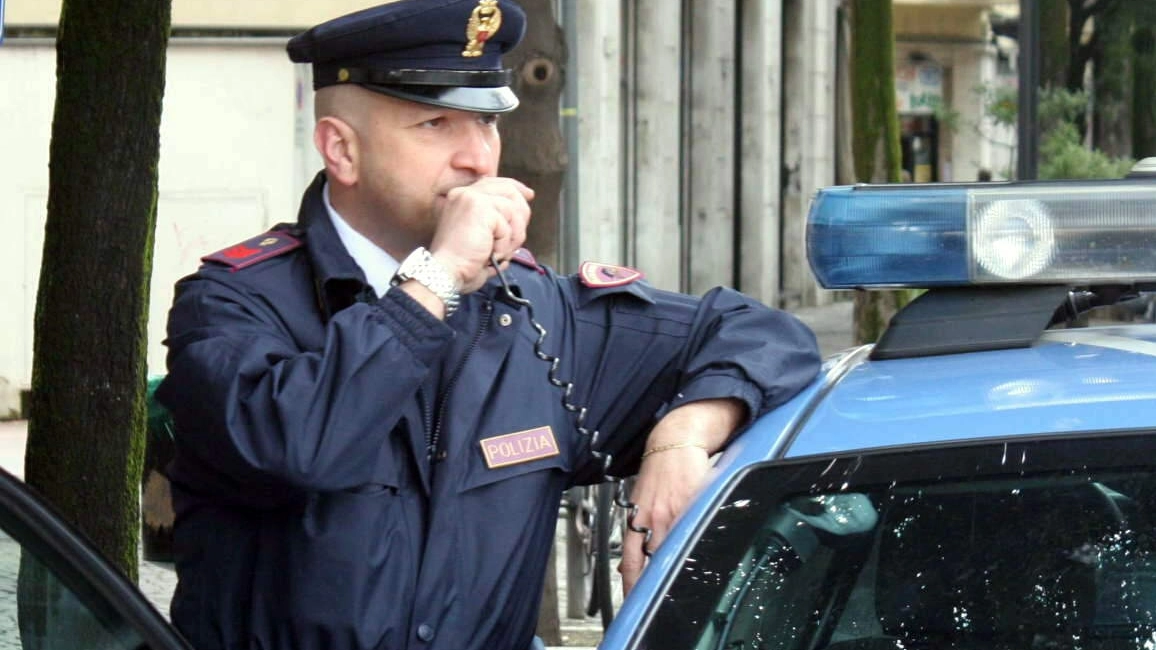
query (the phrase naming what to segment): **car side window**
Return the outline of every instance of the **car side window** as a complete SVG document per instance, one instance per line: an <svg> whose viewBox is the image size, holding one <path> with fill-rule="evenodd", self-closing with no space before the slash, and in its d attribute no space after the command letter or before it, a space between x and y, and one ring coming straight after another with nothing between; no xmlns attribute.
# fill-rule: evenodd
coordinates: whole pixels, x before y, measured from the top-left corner
<svg viewBox="0 0 1156 650"><path fill-rule="evenodd" d="M53 561L41 561L40 549L24 546L5 531L0 531L0 649L13 648L25 650L84 649L130 650L145 647L142 639L112 607L102 606L102 599L82 587L73 588L49 566Z"/></svg>

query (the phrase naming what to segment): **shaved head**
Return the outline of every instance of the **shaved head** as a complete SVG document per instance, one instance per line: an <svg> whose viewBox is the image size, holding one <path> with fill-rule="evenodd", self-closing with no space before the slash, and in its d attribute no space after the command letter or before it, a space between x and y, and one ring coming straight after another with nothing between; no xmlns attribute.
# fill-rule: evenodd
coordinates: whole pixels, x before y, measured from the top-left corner
<svg viewBox="0 0 1156 650"><path fill-rule="evenodd" d="M371 111L373 97L371 92L354 85L337 85L318 89L315 94L314 107L315 120L319 121L324 118L335 118L347 123L355 129L359 131L365 127L367 118Z"/></svg>

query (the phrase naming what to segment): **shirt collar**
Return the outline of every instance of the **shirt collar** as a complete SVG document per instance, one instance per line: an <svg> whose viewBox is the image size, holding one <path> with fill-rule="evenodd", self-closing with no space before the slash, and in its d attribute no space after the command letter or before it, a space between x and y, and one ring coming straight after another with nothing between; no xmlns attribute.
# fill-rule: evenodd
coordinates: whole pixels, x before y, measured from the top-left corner
<svg viewBox="0 0 1156 650"><path fill-rule="evenodd" d="M400 265L398 261L348 224L333 207L330 200L329 185L325 184L322 193L322 197L325 208L344 247L363 272L379 298L390 288L390 283Z"/></svg>

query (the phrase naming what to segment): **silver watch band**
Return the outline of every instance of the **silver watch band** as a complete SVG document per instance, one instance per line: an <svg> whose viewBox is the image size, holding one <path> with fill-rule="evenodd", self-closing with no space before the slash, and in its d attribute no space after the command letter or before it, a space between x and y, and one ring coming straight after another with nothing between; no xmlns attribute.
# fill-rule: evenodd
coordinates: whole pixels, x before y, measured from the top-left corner
<svg viewBox="0 0 1156 650"><path fill-rule="evenodd" d="M451 272L438 262L426 248L418 247L403 260L391 282L392 287L409 280L413 280L423 285L438 297L444 303L446 318L455 312L460 304L460 292L456 281Z"/></svg>

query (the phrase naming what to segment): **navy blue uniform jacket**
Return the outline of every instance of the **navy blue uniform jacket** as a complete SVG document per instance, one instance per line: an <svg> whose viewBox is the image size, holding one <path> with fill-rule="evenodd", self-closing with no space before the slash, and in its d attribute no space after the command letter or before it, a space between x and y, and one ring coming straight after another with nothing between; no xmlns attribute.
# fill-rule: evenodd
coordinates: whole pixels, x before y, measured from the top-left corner
<svg viewBox="0 0 1156 650"><path fill-rule="evenodd" d="M410 648L524 650L532 640L561 494L572 484L596 482L602 473L533 348L537 333L495 280L464 298L462 308L443 323L396 289L378 300L340 241L322 204L320 175L305 195L297 225L289 229L304 245L242 269L207 261L197 273L180 281L168 323L169 373L156 394L176 419L177 457L170 469L177 515L174 532L179 582L172 603L172 620L197 648L346 650ZM634 472L649 429L670 408L703 398L734 397L746 402L753 418L790 398L815 376L819 364L813 334L795 319L724 288L697 298L657 290L641 282L597 290L543 268L512 264L507 275L548 332L544 348L562 359L559 375L574 382L573 401L590 409L586 425L597 430L619 473ZM548 426L559 454L490 469L481 440ZM433 463L427 450L437 440Z"/></svg>

